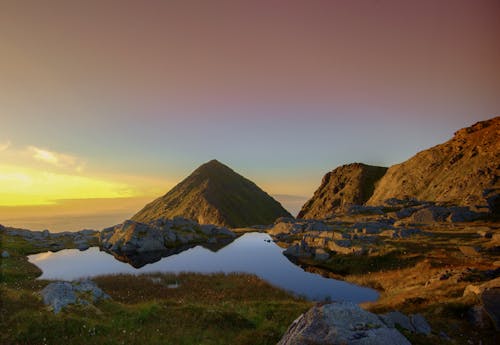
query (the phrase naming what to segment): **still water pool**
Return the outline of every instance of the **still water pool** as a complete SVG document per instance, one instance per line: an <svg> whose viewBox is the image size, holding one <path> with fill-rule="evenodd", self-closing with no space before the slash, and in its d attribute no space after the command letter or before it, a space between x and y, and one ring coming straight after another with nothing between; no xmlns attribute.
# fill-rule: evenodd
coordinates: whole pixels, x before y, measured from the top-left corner
<svg viewBox="0 0 500 345"><path fill-rule="evenodd" d="M134 274L157 272L168 272L172 273L189 272L211 273L216 272L242 272L254 274L274 285L312 300L352 301L356 303L375 300L379 297L375 290L333 279L326 278L306 271L291 262L282 254L283 249L276 245L267 234L259 233L247 233L226 246L215 252L200 246L193 247L180 253L163 258L158 261L139 268L135 268L128 264L117 260L111 255L94 247L82 252L75 249L63 250L55 253L47 252L28 256L30 261L44 271L40 279L55 279L70 280L107 274L129 273Z"/></svg>

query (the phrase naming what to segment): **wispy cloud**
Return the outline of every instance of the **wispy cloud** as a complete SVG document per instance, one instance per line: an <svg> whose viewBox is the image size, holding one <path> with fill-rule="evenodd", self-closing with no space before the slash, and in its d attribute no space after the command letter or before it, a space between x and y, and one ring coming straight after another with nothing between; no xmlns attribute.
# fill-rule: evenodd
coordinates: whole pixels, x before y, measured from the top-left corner
<svg viewBox="0 0 500 345"><path fill-rule="evenodd" d="M85 164L82 160L74 156L45 149L33 146L29 146L28 149L32 156L35 160L50 164L60 168L68 169L72 169L78 172L82 171Z"/></svg>
<svg viewBox="0 0 500 345"><path fill-rule="evenodd" d="M8 141L0 142L0 152L7 150L11 145L11 141L10 140L6 140Z"/></svg>

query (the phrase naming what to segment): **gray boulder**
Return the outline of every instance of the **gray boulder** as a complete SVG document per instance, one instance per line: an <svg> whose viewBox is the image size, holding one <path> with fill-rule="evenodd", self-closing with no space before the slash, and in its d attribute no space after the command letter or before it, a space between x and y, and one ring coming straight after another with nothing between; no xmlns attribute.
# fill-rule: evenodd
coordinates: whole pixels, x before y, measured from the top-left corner
<svg viewBox="0 0 500 345"><path fill-rule="evenodd" d="M71 282L61 281L55 282L46 286L40 293L42 297L44 304L51 306L55 314L59 313L62 309L71 304L78 304L85 305L96 302L102 299L106 299L110 298L109 295L105 294L95 283L89 280L82 281Z"/></svg>
<svg viewBox="0 0 500 345"><path fill-rule="evenodd" d="M431 327L428 323L426 319L420 314L411 314L409 317L402 313L398 311L395 311L380 315L381 320L389 327L394 327L397 325L402 328L413 333L423 334L426 335L430 335L431 331Z"/></svg>
<svg viewBox="0 0 500 345"><path fill-rule="evenodd" d="M76 303L77 297L72 285L70 282L61 282L63 281L49 284L40 293L43 299L44 304L52 306L54 313L60 313L61 309L67 306L67 305Z"/></svg>
<svg viewBox="0 0 500 345"><path fill-rule="evenodd" d="M412 345L397 329L389 327L375 314L369 312L362 309L356 304L349 302L342 302L316 306L312 308L293 322L277 345L308 345L312 344L345 345Z"/></svg>
<svg viewBox="0 0 500 345"><path fill-rule="evenodd" d="M394 327L397 325L409 331L414 332L415 332L415 328L411 322L410 318L404 314L398 311L394 311L381 315L380 316L380 317L385 324L390 327Z"/></svg>

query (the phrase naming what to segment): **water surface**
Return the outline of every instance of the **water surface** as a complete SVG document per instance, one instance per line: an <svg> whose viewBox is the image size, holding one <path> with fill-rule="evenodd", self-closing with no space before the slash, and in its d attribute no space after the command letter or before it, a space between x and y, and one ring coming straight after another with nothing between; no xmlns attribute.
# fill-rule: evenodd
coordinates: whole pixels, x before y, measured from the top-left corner
<svg viewBox="0 0 500 345"><path fill-rule="evenodd" d="M113 256L94 247L82 252L75 249L63 250L55 253L49 252L37 254L29 256L29 261L38 266L43 272L41 279L58 279L69 280L106 274L129 273L135 274L153 272L170 272L174 273L185 272L211 273L216 272L242 272L254 274L276 286L283 288L295 294L304 296L312 300L322 300L326 299L352 301L357 303L376 300L378 295L375 290L361 287L342 281L326 278L319 275L305 271L291 262L282 254L283 249L276 245L267 234L259 233L247 233L225 247L215 252L201 246L197 246L177 254L165 258L137 269L126 263L116 260Z"/></svg>

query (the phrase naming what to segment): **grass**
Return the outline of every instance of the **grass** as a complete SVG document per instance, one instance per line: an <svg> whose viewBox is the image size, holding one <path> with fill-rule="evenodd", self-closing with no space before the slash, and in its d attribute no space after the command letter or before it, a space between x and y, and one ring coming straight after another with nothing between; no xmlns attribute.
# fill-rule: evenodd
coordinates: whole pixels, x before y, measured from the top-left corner
<svg viewBox="0 0 500 345"><path fill-rule="evenodd" d="M342 279L359 285L371 287L381 291L378 301L363 304L364 308L376 313L383 313L394 310L399 310L406 314L421 313L426 317L433 329L433 334L429 337L402 332L413 344L450 344L450 341L438 336L441 330L450 337L453 344L476 344L480 341L484 344L496 344L497 335L494 330L481 330L471 325L467 320L467 313L471 307L479 303L476 296L463 296L465 288L470 284L478 284L492 277L485 277L484 271L495 267L493 263L500 260L498 251L484 250L491 245L489 240L478 236L475 229L482 226L488 226L498 232L498 223L485 223L480 222L472 224L431 226L422 229L431 234L427 236L418 236L397 240L387 239L378 245L375 254L357 256L353 255L332 255L329 260L322 262L305 259L300 259L299 264L307 270L332 278ZM459 250L459 246L471 246L484 248L478 257L467 257Z"/></svg>
<svg viewBox="0 0 500 345"><path fill-rule="evenodd" d="M2 327L0 334L0 344L7 344L146 344L276 344L293 320L310 307L312 303L292 296L252 275L242 274L215 274L207 275L186 273L182 274L115 275L95 277L94 281L113 299L100 302L93 306L72 306L55 315L42 302L38 292L51 281L35 280L41 273L39 269L27 261L26 255L45 250L37 248L18 237L2 235L2 250L7 250L11 256L1 259L0 294L0 319ZM179 288L169 288L172 283L179 283Z"/></svg>

